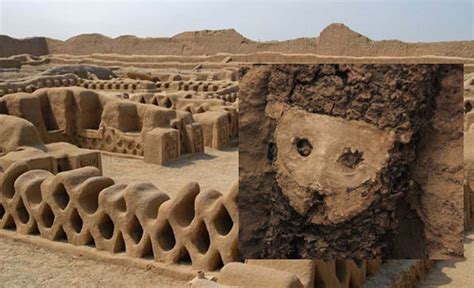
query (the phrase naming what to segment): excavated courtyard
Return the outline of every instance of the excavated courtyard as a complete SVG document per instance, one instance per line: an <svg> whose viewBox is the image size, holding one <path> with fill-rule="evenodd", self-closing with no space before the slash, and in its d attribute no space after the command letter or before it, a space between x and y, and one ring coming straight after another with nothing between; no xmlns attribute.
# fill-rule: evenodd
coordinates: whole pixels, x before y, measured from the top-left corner
<svg viewBox="0 0 474 288"><path fill-rule="evenodd" d="M139 159L129 158L108 154L102 153L102 162L104 174L109 176L121 183L146 182L150 182L163 191L172 197L189 182L198 182L202 191L213 189L219 191L227 192L238 178L238 149L235 147L229 147L222 150L215 150L208 147L203 154L186 157L172 162L166 166L162 166L146 163Z"/></svg>

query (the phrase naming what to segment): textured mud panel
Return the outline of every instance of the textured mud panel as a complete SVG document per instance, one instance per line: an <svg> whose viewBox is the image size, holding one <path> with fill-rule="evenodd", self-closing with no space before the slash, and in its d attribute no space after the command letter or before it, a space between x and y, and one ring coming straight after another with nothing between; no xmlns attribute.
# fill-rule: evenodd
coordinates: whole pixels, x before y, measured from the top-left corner
<svg viewBox="0 0 474 288"><path fill-rule="evenodd" d="M240 83L241 94L245 93L240 104L239 126L239 218L245 225L240 225L239 234L239 249L244 258L260 258L264 243L265 233L267 229L270 215L269 198L272 193L275 174L269 165L269 161L274 158L276 146L269 141L275 126L275 122L265 116L265 109L266 101L265 97L268 93L268 82L271 71L270 67L256 67L247 73L247 77L243 78ZM240 139L247 139L241 142Z"/></svg>
<svg viewBox="0 0 474 288"><path fill-rule="evenodd" d="M456 155L462 155L462 97L457 89L446 89L447 84L462 83L462 67L458 65L274 65L245 67L241 69L240 144L240 248L243 258L347 258L400 257L415 258L445 255L462 256L462 236L457 232L463 215L444 213L450 219L442 222L429 211L439 211L443 206L440 201L426 200L431 193L442 193L419 178L416 171L423 169L418 158L424 154L423 163L437 167L430 170L443 170L445 182L437 182L442 187L449 187L451 196L462 199L462 162ZM433 134L446 135L457 144L444 146L447 157L435 159L431 149L417 146ZM435 223L445 228L443 237L435 237L432 232ZM454 200L448 204L462 212L462 204ZM412 243L416 249L406 249L406 243ZM448 103L450 113L445 113L447 108L440 108ZM431 248L438 247L436 252Z"/></svg>
<svg viewBox="0 0 474 288"><path fill-rule="evenodd" d="M474 222L474 186L472 169L474 161L474 149L468 149L474 145L474 136L473 129L471 129L474 117L474 113L473 109L474 105L474 72L469 74L465 74L464 83L464 105L465 109L464 122L464 162L465 184L464 182L465 190L465 227L467 228L471 226Z"/></svg>
<svg viewBox="0 0 474 288"><path fill-rule="evenodd" d="M447 72L441 80L441 88L434 113L424 137L417 143L418 147L417 161L413 170L414 178L426 192L421 195L421 211L426 227L427 244L431 256L436 259L463 254L463 242L464 230L462 225L463 213L463 178L464 174L463 157L463 131L460 130L463 124L463 112L460 107L463 97L462 68L454 71Z"/></svg>

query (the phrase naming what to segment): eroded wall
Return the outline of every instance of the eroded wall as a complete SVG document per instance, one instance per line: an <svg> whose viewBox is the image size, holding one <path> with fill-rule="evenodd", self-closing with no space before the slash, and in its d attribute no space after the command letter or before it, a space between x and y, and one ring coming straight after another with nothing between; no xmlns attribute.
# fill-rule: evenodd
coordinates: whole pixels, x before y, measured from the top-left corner
<svg viewBox="0 0 474 288"><path fill-rule="evenodd" d="M192 115L188 112L179 111L132 102L105 96L90 90L76 87L69 88L47 88L38 90L31 94L25 93L10 94L0 98L0 113L24 118L34 124L38 129L41 139L46 143L62 141L72 143L84 148L141 156L145 156L145 161L158 164L164 164L171 160L179 158L183 154L204 152L204 145L201 126L193 121ZM147 149L156 149L154 154L145 155ZM147 144L147 137L155 140Z"/></svg>

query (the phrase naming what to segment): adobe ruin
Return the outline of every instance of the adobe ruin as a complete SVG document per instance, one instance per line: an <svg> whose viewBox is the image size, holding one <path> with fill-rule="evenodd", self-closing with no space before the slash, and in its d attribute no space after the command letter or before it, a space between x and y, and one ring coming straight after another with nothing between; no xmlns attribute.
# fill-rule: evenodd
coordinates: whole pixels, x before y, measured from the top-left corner
<svg viewBox="0 0 474 288"><path fill-rule="evenodd" d="M42 38L19 40L1 36L0 59L0 115L2 123L27 123L24 130L39 136L3 137L23 130L3 129L0 156L2 191L13 197L0 197L0 223L2 235L33 235L31 239L43 238L70 251L82 252L81 247L95 247L94 251L106 251L111 255L126 255L127 259L142 260L143 266L166 263L162 271L185 267L185 279L190 280L199 270L214 271L206 275L217 276L217 283L201 278L195 280L205 285L244 285L250 283L286 283L286 287L359 287L365 283L376 283L377 275L386 275L383 270L406 265L411 267L389 283L412 285L433 263L429 261L303 260L247 260L245 265L238 252L238 236L239 218L236 185L226 185L218 191L202 189L203 185L191 182L177 171L181 189L176 192L146 183L124 183L100 171L113 159L124 159L125 167L130 159L172 169L181 165L193 168L195 159L204 162L221 157L206 153L207 149L225 150L238 144L239 136L239 114L242 100L238 69L241 64L258 63L466 63L465 73L472 71L473 60L469 42L446 43L442 45L404 43L396 41L376 42L356 34L342 25L331 25L319 38L301 39L280 43L257 43L230 31L214 31L190 32L168 39L170 46L154 41L130 45L126 37L121 39L123 46L114 44L117 40L90 34L63 42ZM348 150L347 156L340 160L356 166L358 154ZM373 136L387 139L388 146L391 142L390 135L381 135L364 123L363 127ZM303 141L297 141L300 151L304 155L316 149ZM113 43L115 55L101 49L101 43ZM212 176L216 182L227 172L216 170ZM348 44L356 40L359 45L351 48ZM76 49L78 43L90 50ZM270 280L267 275L281 275ZM13 139L35 139L24 142ZM161 185L176 179L165 179ZM467 179L465 189L470 187Z"/></svg>

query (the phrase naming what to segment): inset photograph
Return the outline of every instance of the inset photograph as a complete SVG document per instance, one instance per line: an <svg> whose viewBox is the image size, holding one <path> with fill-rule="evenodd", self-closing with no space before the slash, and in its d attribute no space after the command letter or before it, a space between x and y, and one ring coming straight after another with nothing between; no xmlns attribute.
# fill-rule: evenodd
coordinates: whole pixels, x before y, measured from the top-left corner
<svg viewBox="0 0 474 288"><path fill-rule="evenodd" d="M240 181L239 210L240 215L239 248L242 259L286 259L303 258L326 259L449 259L463 257L464 210L463 205L463 66L454 64L432 65L396 64L321 64L317 65L254 65L240 67L240 79L239 177Z"/></svg>

